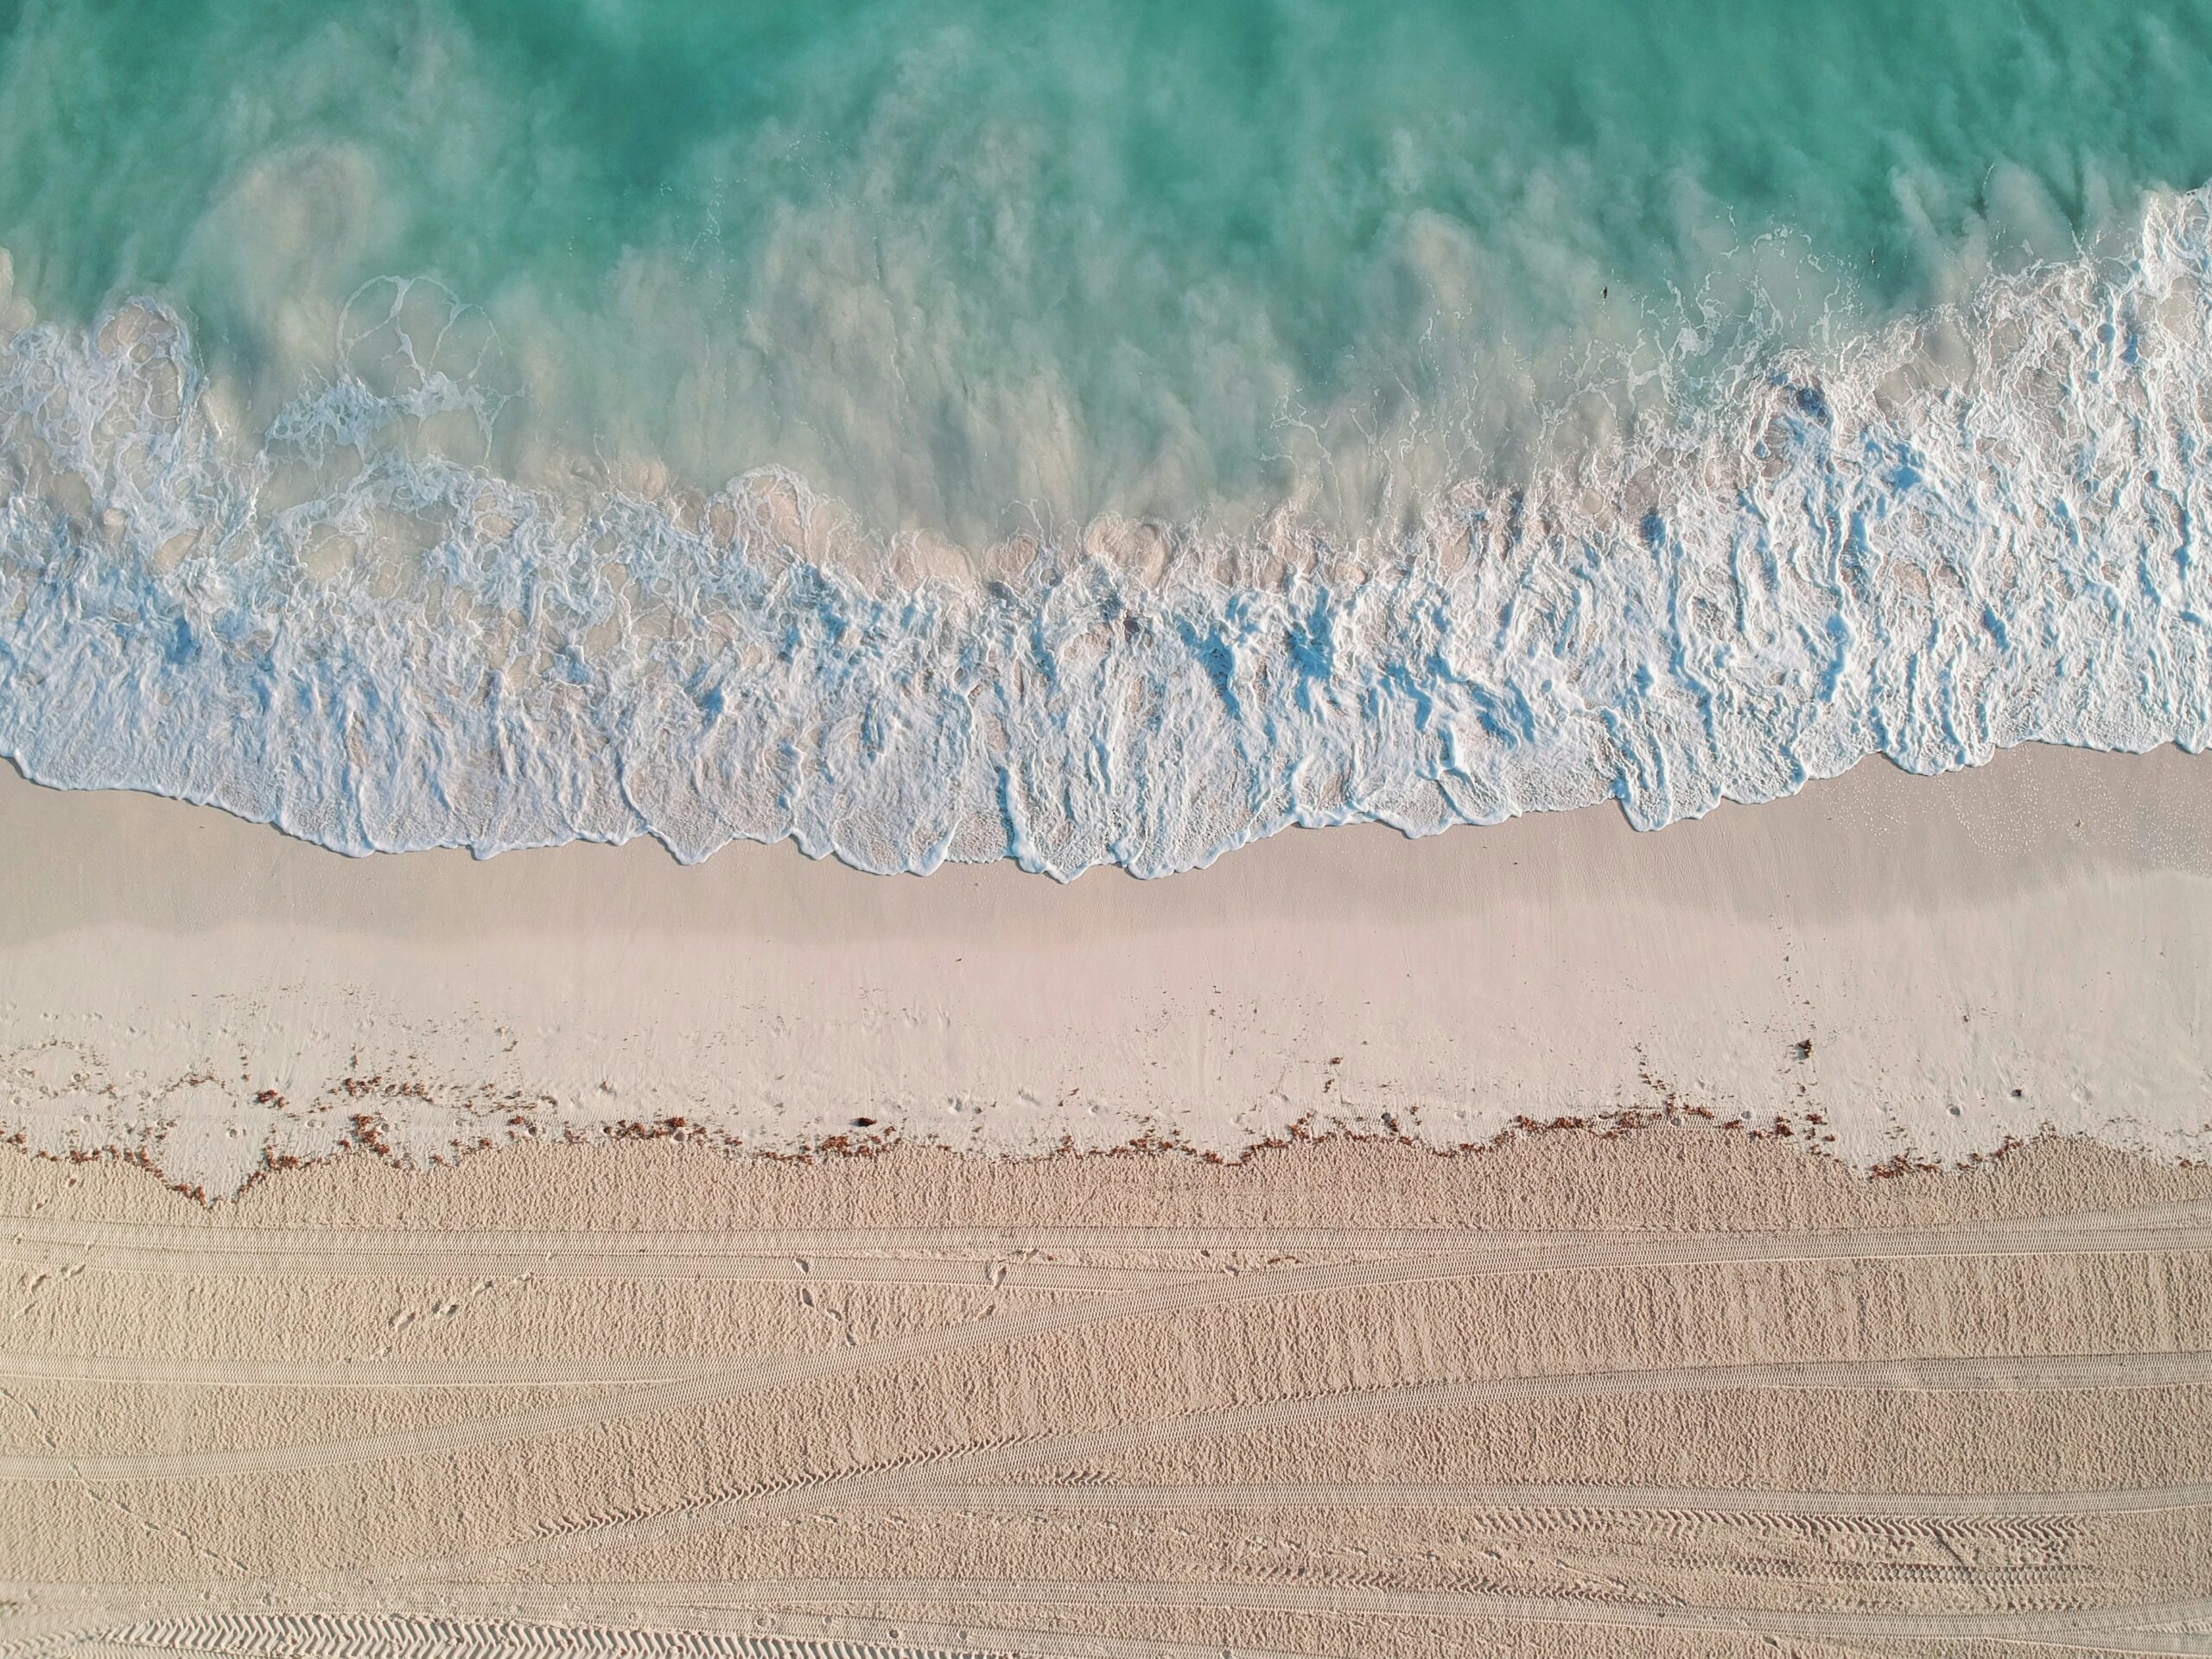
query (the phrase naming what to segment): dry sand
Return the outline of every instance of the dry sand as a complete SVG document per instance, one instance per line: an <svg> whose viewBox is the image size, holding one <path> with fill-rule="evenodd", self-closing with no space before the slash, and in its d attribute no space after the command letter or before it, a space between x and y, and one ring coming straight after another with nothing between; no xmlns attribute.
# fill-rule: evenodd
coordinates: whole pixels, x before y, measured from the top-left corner
<svg viewBox="0 0 2212 1659"><path fill-rule="evenodd" d="M415 1173L360 1153L203 1207L130 1166L0 1155L0 1243L11 1312L0 1352L0 1653L281 1654L1176 1655L2015 1656L2068 1651L2212 1653L2212 1175L2078 1144L2041 1142L1972 1170L1867 1180L1800 1148L1689 1121L1611 1139L1573 1130L1458 1157L1343 1140L1262 1152L1239 1166L1162 1153L1012 1162L915 1149L823 1163L748 1161L675 1141L518 1148Z"/></svg>
<svg viewBox="0 0 2212 1659"><path fill-rule="evenodd" d="M650 843L513 854L480 864L458 853L350 861L204 810L144 797L51 793L0 773L0 1128L54 1152L129 1146L178 1182L224 1193L257 1167L370 1138L420 1159L456 1144L675 1120L756 1148L797 1150L841 1136L1029 1152L1160 1138L1228 1154L1305 1124L1400 1134L1435 1147L1485 1142L1517 1120L1698 1110L1811 1137L1855 1165L1958 1160L2049 1128L2172 1157L2212 1156L2207 1005L2212 970L2212 759L2034 749L1937 780L1872 763L1787 799L1638 836L1608 807L1412 841L1378 827L1285 834L1192 875L1148 883L1100 870L1065 888L1004 865L877 880L778 848L738 846L687 870Z"/></svg>

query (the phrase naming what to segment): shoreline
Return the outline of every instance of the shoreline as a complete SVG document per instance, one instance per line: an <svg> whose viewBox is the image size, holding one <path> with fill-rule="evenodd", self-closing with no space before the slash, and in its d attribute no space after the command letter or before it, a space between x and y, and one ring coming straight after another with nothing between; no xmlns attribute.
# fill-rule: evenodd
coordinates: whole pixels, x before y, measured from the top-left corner
<svg viewBox="0 0 2212 1659"><path fill-rule="evenodd" d="M1020 568L978 584L867 559L844 572L808 489L744 474L711 496L586 487L573 505L385 442L416 416L342 376L315 392L338 407L245 457L232 454L178 320L117 316L115 345L33 327L0 350L0 405L16 405L40 460L0 572L0 748L36 777L211 801L342 851L506 848L651 835L694 861L742 839L782 838L884 872L1007 856L1062 876L1109 862L1150 875L1191 868L1267 830L1361 817L1420 830L1613 799L1644 826L1694 817L1724 798L1767 800L1878 753L1928 772L2031 739L2125 750L2212 741L2198 617L2212 602L2171 499L2190 499L2199 318L2212 287L2212 197L2147 197L2140 238L2123 261L2027 267L1839 355L1746 346L1712 413L1606 439L1586 462L1538 468L1517 484L1425 488L1371 537L1320 543L1286 517L1249 549L1200 540L1169 557L1154 531L1096 519L1068 546L1007 543ZM159 476L117 493L115 468L143 448Z"/></svg>
<svg viewBox="0 0 2212 1659"><path fill-rule="evenodd" d="M898 880L808 861L791 846L741 846L687 868L652 844L350 860L208 810L143 795L60 793L0 776L0 838L27 879L0 924L0 1131L59 1155L111 1149L143 1155L179 1184L225 1192L264 1164L320 1158L371 1132L404 1162L475 1144L670 1125L753 1151L797 1153L899 1141L1014 1155L1163 1142L1221 1157L1293 1133L1395 1135L1433 1148L1484 1143L1526 1122L1630 1121L1674 1109L1790 1128L1856 1167L1961 1162L2012 1141L2073 1135L2176 1160L2212 1154L2205 994L2212 969L2212 762L2168 749L2138 756L2035 747L1933 780L1872 764L1785 799L1643 833L1605 807L1413 840L1376 827L1285 833L1198 872L1149 882L1104 869L1065 887L1000 863Z"/></svg>

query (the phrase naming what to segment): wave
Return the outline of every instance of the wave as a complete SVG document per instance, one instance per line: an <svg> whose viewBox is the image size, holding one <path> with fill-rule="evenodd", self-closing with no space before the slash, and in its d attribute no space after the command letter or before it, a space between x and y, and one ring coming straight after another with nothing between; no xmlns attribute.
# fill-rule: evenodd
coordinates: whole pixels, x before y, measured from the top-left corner
<svg viewBox="0 0 2212 1659"><path fill-rule="evenodd" d="M687 862L737 839L782 840L878 873L1007 858L1064 880L1105 862L1147 877L1186 869L1282 827L1381 819L1414 834L1612 799L1639 829L1783 794L1876 753L1920 772L1972 765L2027 740L2122 750L2204 746L2212 729L2212 596L2198 545L2212 474L2203 451L2212 376L2212 197L2153 197L2127 249L1987 280L1967 300L1815 352L1747 346L1699 406L1510 488L1469 484L1439 495L1389 538L1344 544L1285 518L1239 536L1113 521L998 550L999 579L930 574L922 542L873 543L792 475L752 474L714 494L531 488L423 452L410 435L494 416L467 378L423 365L378 385L347 373L308 388L264 430L244 436L181 315L150 300L118 307L91 330L22 320L0 349L0 749L42 784L145 790L219 806L350 855L460 845L475 852L652 834Z"/></svg>

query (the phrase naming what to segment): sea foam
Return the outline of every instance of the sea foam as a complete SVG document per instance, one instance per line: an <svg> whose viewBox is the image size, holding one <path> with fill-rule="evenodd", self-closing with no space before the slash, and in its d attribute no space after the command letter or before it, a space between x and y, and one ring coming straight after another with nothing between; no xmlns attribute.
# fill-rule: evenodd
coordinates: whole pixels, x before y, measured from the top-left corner
<svg viewBox="0 0 2212 1659"><path fill-rule="evenodd" d="M142 300L86 330L34 321L0 345L0 749L44 784L147 790L219 806L348 854L459 845L477 852L650 834L689 861L736 839L779 840L881 873L1005 857L1064 879L1109 861L1145 877L1186 869L1280 828L1378 818L1415 834L1613 798L1639 829L1784 793L1876 753L1922 772L1972 765L2028 740L2134 751L2212 733L2212 596L2197 550L2212 475L2202 450L2212 369L2212 199L2154 197L2132 247L1986 281L1967 301L1813 352L1750 346L1689 409L1509 488L1470 485L1433 497L1408 527L1350 546L1287 521L1235 535L1104 522L996 554L1005 579L925 575L782 473L751 474L711 496L524 487L409 442L425 426L497 418L469 378L423 364L378 385L348 374L309 386L264 430L246 431L205 375L181 316Z"/></svg>

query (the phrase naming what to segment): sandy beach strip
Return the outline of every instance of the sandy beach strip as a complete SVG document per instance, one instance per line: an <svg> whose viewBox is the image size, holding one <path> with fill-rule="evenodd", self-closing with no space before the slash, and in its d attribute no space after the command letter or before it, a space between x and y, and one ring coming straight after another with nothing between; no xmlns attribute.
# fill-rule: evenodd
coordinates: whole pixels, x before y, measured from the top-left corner
<svg viewBox="0 0 2212 1659"><path fill-rule="evenodd" d="M2212 1173L2075 1142L2041 1141L1970 1169L1868 1179L1805 1147L1688 1119L1611 1137L1570 1129L1458 1156L1343 1138L1269 1149L1232 1165L1170 1151L999 1161L919 1147L819 1162L746 1159L676 1141L516 1147L410 1172L363 1149L207 1207L129 1165L0 1154L0 1231L12 1313L0 1344L0 1651L63 1655L438 1653L1142 1656L1580 1654L2204 1652L2212 1508ZM778 1259L788 1272L712 1272Z"/></svg>
<svg viewBox="0 0 2212 1659"><path fill-rule="evenodd" d="M1148 883L1098 870L1065 887L1003 864L874 879L777 847L738 846L688 869L652 844L348 861L207 810L137 795L55 793L0 775L0 831L12 888L0 918L0 1128L46 1151L125 1147L181 1184L221 1194L259 1169L367 1141L420 1160L456 1145L670 1127L767 1151L903 1141L1020 1154L1162 1140L1224 1155L1297 1132L1349 1128L1440 1147L1484 1143L1519 1122L1699 1114L1812 1141L1861 1167L1958 1161L2050 1129L2183 1158L2212 1152L2207 1007L2212 959L2212 764L2171 749L2136 757L2028 747L1978 770L1929 780L1874 761L1789 798L1638 835L1607 807L1410 841L1379 826L1285 833L1190 875Z"/></svg>

